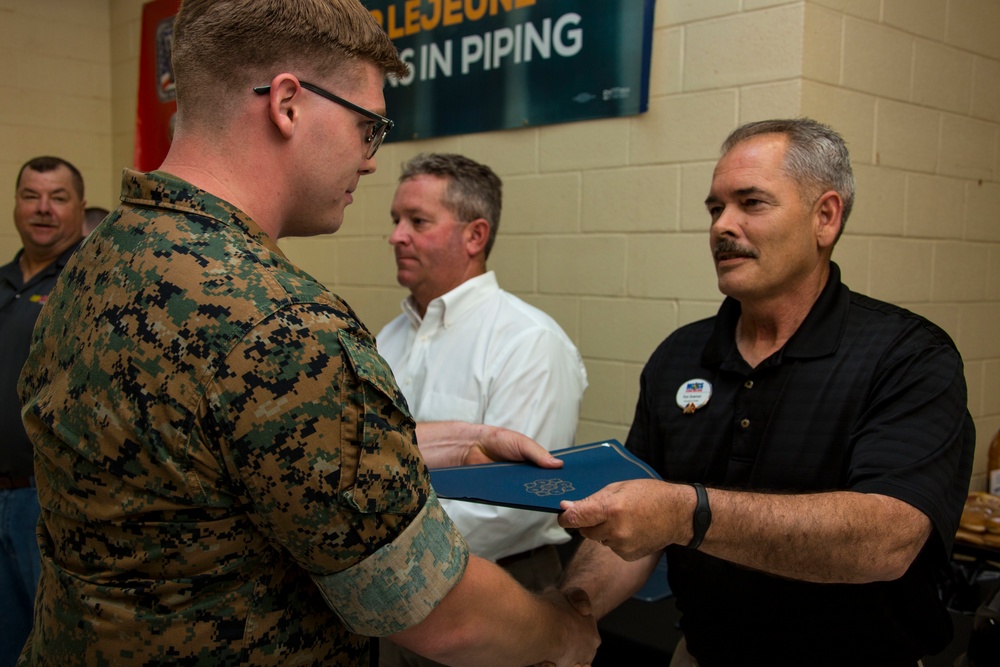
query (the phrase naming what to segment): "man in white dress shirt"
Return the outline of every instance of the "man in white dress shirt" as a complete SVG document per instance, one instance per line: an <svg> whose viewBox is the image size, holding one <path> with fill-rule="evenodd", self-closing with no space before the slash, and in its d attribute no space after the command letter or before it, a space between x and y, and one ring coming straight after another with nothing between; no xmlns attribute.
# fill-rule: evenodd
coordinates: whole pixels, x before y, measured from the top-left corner
<svg viewBox="0 0 1000 667"><path fill-rule="evenodd" d="M485 268L499 225L502 195L502 180L488 167L455 153L418 155L404 165L390 211L395 229L388 239L395 252L398 282L411 292L402 305L403 312L377 335L379 352L389 364L417 422L456 420L500 426L523 432L550 450L573 446L582 395L587 385L585 367L574 345L552 317L499 288L495 274ZM463 534L475 554L496 561L525 586L536 591L555 583L562 571L555 545L570 540L553 515L442 499L444 507ZM435 664L384 641L380 644L380 665L388 667Z"/></svg>

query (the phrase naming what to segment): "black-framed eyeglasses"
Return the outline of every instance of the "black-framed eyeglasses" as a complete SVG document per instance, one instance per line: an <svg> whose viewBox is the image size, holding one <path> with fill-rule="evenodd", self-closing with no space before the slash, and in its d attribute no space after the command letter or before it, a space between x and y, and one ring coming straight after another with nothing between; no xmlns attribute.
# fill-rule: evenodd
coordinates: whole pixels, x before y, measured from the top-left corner
<svg viewBox="0 0 1000 667"><path fill-rule="evenodd" d="M390 119L368 110L331 93L316 85L300 80L299 82L302 87L329 100L364 116L373 121L370 133L366 137L367 150L366 159L372 159L388 133L394 126L394 122ZM252 89L255 93L262 95L269 93L270 85L257 86Z"/></svg>

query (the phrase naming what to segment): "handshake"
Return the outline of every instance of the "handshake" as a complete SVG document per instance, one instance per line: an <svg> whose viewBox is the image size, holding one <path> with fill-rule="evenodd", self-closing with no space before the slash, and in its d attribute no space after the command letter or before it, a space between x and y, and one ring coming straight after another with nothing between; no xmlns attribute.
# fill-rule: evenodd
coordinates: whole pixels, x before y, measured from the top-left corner
<svg viewBox="0 0 1000 667"><path fill-rule="evenodd" d="M503 570L490 561L471 556L464 576L424 621L386 638L395 644L444 665L474 665L478 667L511 667L529 665L549 667L586 667L591 664L600 643L596 617L592 614L589 597L580 589L558 590L552 587L539 594L528 593ZM425 661L410 662L408 657L406 664L424 664Z"/></svg>
<svg viewBox="0 0 1000 667"><path fill-rule="evenodd" d="M561 591L552 587L539 594L530 593L519 585L507 572L493 562L470 554L464 575L423 620L386 638L399 646L446 665L505 666L544 665L554 667L590 666L600 643L597 622L589 596L580 587L568 587ZM544 468L559 468L564 463L526 436L503 428L457 422L423 422L417 424L417 440L426 463L432 468L500 461L527 461Z"/></svg>
<svg viewBox="0 0 1000 667"><path fill-rule="evenodd" d="M564 618L562 629L565 638L561 640L565 649L560 660L547 660L538 664L544 667L559 667L563 665L585 666L590 665L600 643L600 639L595 618L591 611L590 599L586 592L578 588L570 588L562 591L552 588L543 593L542 597L549 600Z"/></svg>

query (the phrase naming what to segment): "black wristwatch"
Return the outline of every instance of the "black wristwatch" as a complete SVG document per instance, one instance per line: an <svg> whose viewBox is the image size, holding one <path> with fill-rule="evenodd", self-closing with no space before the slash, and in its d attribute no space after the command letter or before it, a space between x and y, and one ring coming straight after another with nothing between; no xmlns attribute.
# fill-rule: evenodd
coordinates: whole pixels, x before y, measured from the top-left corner
<svg viewBox="0 0 1000 667"><path fill-rule="evenodd" d="M707 492L703 485L699 483L691 483L696 492L697 502L692 521L693 529L693 536L690 542L685 547L689 549L697 549L701 544L711 523L712 515L708 500Z"/></svg>

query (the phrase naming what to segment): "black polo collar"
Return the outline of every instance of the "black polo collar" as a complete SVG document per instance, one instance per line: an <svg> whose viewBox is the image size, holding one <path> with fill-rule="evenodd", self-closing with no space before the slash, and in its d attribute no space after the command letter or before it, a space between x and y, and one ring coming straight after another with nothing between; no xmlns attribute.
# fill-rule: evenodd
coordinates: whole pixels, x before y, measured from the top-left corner
<svg viewBox="0 0 1000 667"><path fill-rule="evenodd" d="M846 325L850 300L850 291L841 281L840 269L836 263L831 262L828 280L812 308L798 329L782 348L766 361L764 365L780 363L786 358L817 358L833 354L839 346ZM707 368L719 368L725 363L746 366L738 352L735 339L735 330L741 314L741 303L737 300L728 296L721 305L716 318L714 330L703 351L702 364Z"/></svg>

